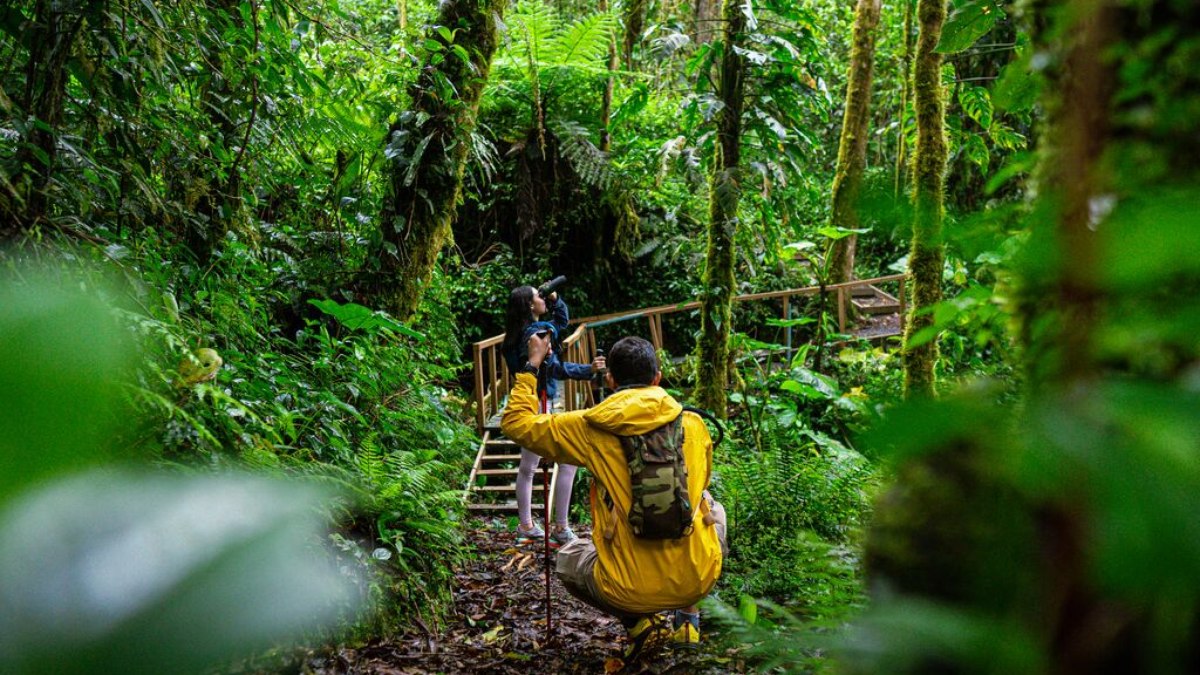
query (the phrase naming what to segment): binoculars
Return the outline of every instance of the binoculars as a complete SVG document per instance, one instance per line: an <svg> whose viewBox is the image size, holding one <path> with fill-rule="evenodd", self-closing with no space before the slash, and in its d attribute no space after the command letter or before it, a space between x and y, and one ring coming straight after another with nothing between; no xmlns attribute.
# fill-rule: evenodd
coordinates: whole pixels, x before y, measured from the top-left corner
<svg viewBox="0 0 1200 675"><path fill-rule="evenodd" d="M543 298L546 298L558 288L566 283L567 279L565 276L560 275L547 282L538 288L536 293Z"/></svg>

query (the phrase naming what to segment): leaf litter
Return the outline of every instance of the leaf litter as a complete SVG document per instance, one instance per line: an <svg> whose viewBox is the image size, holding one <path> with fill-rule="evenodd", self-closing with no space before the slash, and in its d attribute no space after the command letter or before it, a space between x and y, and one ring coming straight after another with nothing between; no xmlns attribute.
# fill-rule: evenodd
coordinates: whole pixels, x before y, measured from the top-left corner
<svg viewBox="0 0 1200 675"><path fill-rule="evenodd" d="M477 554L456 572L453 608L436 636L423 625L395 637L373 641L356 648L343 647L309 659L302 670L313 675L407 675L421 673L486 673L521 675L533 671L548 673L618 673L641 674L696 673L701 675L747 671L745 664L706 638L699 650L664 649L626 664L621 659L625 643L624 630L619 621L579 601L568 593L551 570L552 630L549 640L546 632L544 552L541 545L517 545L515 533L506 530L502 520L483 520L467 532L467 540ZM577 528L586 537L589 533L583 528Z"/></svg>

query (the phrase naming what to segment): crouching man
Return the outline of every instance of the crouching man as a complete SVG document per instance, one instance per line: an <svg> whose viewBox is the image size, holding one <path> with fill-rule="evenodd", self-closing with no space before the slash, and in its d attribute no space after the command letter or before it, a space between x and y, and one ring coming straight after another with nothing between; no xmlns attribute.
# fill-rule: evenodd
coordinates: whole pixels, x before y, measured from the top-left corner
<svg viewBox="0 0 1200 675"><path fill-rule="evenodd" d="M590 500L593 525L593 539L579 538L558 550L556 572L566 588L579 599L621 620L628 634L627 660L670 641L686 647L699 644L698 602L708 594L721 572L726 532L725 510L707 492L712 470L712 439L700 416L687 411L658 385L661 377L653 345L641 338L627 337L617 342L608 353L606 384L616 392L592 409L556 415L538 414L537 374L550 350L550 339L533 336L528 343L528 363L518 375L502 420L502 432L516 443L549 460L586 467L593 478Z"/></svg>

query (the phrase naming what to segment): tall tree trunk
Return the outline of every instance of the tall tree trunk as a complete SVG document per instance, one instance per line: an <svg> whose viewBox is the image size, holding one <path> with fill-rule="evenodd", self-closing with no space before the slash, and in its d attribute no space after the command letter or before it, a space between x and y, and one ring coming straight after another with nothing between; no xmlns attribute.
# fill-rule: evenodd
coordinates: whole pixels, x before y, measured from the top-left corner
<svg viewBox="0 0 1200 675"><path fill-rule="evenodd" d="M693 39L696 44L705 44L712 41L718 25L718 15L719 5L718 0L694 0L694 18Z"/></svg>
<svg viewBox="0 0 1200 675"><path fill-rule="evenodd" d="M937 354L936 335L917 345L912 344L913 337L924 329L933 325L933 315L928 309L942 300L942 276L944 257L942 228L944 212L943 202L944 176L948 153L944 125L945 110L941 80L941 55L935 51L946 16L946 0L918 0L917 13L919 28L914 75L914 97L918 135L915 153L913 240L909 258L912 295L904 338L905 396L933 395Z"/></svg>
<svg viewBox="0 0 1200 675"><path fill-rule="evenodd" d="M615 78L614 74L618 67L615 39L615 35L611 35L609 39L608 58L608 63L607 67L609 74L605 81L602 97L601 116L601 135L600 150L606 153L610 151L611 141L611 132L610 128L612 101L614 92ZM608 0L600 0L599 7L599 12L605 12L609 10Z"/></svg>
<svg viewBox="0 0 1200 675"><path fill-rule="evenodd" d="M881 0L859 0L856 11L845 106L837 166L832 191L832 214L831 223L834 227L854 229L859 226L858 202L865 168L867 148L870 131L870 102L877 28L880 21ZM842 283L853 278L857 235L850 235L835 242L829 266L829 283Z"/></svg>
<svg viewBox="0 0 1200 675"><path fill-rule="evenodd" d="M1030 278L1020 301L1022 330L1031 330L1036 318L1031 313L1047 311L1045 298L1051 298L1058 317L1057 325L1037 338L1024 331L1029 369L1027 378L1034 389L1047 382L1061 383L1082 379L1093 370L1091 344L1100 292L1097 279L1099 254L1097 238L1089 212L1092 199L1110 189L1101 160L1110 136L1110 113L1117 71L1112 61L1100 58L1116 39L1112 3L1104 1L1085 9L1078 6L1079 18L1073 23L1070 42L1062 51L1060 66L1047 69L1048 91L1043 101L1046 117L1039 140L1040 152L1037 180L1040 216L1037 221L1054 227L1033 232L1035 237L1046 240L1049 250L1057 250L1055 278Z"/></svg>
<svg viewBox="0 0 1200 675"><path fill-rule="evenodd" d="M912 51L913 47L912 28L913 8L916 0L904 0L903 37L904 49L901 59L901 74L903 83L901 93L896 156L893 197L898 200L900 196L906 165L908 142L907 144L906 126L908 118L908 106L911 99L912 81Z"/></svg>
<svg viewBox="0 0 1200 675"><path fill-rule="evenodd" d="M389 130L386 154L390 162L390 193L386 199L382 215L382 249L379 253L380 276L372 290L382 306L404 321L411 317L417 308L430 279L438 254L451 238L451 224L462 187L462 178L481 96L488 77L497 42L497 26L508 0L445 0L440 6L437 18L426 34L426 43L442 46L429 51L418 79L411 89L412 109L401 114ZM470 61L462 60L434 27L444 27L456 31L453 44L466 49Z"/></svg>
<svg viewBox="0 0 1200 675"><path fill-rule="evenodd" d="M66 66L86 17L98 5L94 1L75 8L60 2L41 0L35 5L30 54L26 70L26 89L18 107L40 124L30 126L14 156L11 188L0 193L0 239L16 237L35 226L46 217L49 204L46 192L57 165L57 131L62 124L68 76Z"/></svg>
<svg viewBox="0 0 1200 675"><path fill-rule="evenodd" d="M735 288L734 267L738 209L741 192L740 160L741 118L744 102L745 59L736 52L745 31L746 19L739 0L725 0L723 11L725 24L719 80L719 96L724 106L717 114L717 131L710 186L710 217L703 291L701 299L701 333L698 345L697 381L696 398L702 406L723 417L726 411L730 364L729 338L732 328L732 300Z"/></svg>
<svg viewBox="0 0 1200 675"><path fill-rule="evenodd" d="M625 0L624 14L625 26L623 57L626 69L631 71L634 69L633 56L635 49L640 43L643 30L644 32L647 9L650 0Z"/></svg>

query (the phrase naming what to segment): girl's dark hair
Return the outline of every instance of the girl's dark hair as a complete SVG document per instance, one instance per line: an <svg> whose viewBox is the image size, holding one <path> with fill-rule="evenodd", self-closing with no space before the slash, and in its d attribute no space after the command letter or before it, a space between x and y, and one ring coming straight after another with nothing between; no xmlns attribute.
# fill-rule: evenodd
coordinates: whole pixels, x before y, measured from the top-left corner
<svg viewBox="0 0 1200 675"><path fill-rule="evenodd" d="M518 344L525 329L533 320L531 305L537 291L533 286L517 286L511 292L506 312L505 336L502 348L507 351Z"/></svg>

